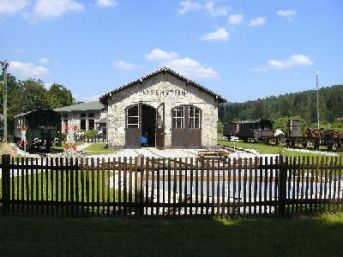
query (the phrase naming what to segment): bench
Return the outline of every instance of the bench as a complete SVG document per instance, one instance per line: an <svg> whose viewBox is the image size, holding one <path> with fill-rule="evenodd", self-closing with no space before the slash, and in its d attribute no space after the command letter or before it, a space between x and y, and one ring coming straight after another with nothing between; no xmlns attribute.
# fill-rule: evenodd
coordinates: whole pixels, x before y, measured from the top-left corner
<svg viewBox="0 0 343 257"><path fill-rule="evenodd" d="M229 154L227 151L220 150L218 151L200 151L199 150L198 155L200 159L200 160L209 159L213 159L211 158L218 159L224 159L228 158Z"/></svg>

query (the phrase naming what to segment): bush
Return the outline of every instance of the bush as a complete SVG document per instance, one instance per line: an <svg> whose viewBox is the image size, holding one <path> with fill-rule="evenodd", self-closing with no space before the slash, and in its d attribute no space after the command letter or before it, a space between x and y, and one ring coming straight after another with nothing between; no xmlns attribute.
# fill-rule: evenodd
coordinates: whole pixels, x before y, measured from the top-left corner
<svg viewBox="0 0 343 257"><path fill-rule="evenodd" d="M96 131L94 130L89 130L84 132L84 136L88 138L96 137Z"/></svg>

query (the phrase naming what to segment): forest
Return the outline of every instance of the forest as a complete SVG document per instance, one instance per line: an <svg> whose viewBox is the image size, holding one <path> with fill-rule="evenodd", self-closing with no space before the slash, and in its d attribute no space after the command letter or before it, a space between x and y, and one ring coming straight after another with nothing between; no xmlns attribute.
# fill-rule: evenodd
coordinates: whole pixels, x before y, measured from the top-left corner
<svg viewBox="0 0 343 257"><path fill-rule="evenodd" d="M249 101L241 103L224 103L219 108L219 118L224 123L250 120L265 119L269 119L275 121L281 118L299 116L303 118L309 126L317 121L316 102L316 90L308 90L300 92L268 97L262 99L258 99L254 101ZM320 120L322 124L334 123L339 126L342 125L343 113L343 85L334 85L329 87L324 87L319 89L319 106Z"/></svg>

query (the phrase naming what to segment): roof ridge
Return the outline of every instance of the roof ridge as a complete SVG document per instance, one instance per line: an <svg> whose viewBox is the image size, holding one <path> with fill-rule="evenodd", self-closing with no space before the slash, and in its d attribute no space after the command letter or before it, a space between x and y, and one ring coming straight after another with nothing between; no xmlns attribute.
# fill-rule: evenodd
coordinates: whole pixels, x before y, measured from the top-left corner
<svg viewBox="0 0 343 257"><path fill-rule="evenodd" d="M138 83L142 83L144 80L154 76L162 72L168 72L173 75L184 81L188 84L192 84L202 90L214 96L218 101L222 102L226 102L226 99L220 95L215 93L209 89L190 79L166 66L164 66L146 75L142 76L135 80L129 82L99 97L101 103L105 104L106 105L105 99L125 89Z"/></svg>

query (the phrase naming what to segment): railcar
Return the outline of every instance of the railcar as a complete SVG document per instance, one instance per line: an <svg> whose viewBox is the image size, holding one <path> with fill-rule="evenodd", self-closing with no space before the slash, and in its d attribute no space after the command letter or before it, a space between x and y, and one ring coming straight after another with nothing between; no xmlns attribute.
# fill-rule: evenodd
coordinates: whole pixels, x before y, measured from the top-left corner
<svg viewBox="0 0 343 257"><path fill-rule="evenodd" d="M260 119L262 120L252 121L248 121L233 123L228 123L224 124L224 136L228 137L229 138L233 136L237 137L242 140L247 141L264 141L268 138L271 138L273 135L273 125L272 121L268 120L264 120Z"/></svg>
<svg viewBox="0 0 343 257"><path fill-rule="evenodd" d="M273 123L269 120L256 120L258 121L246 122L228 123L224 124L224 136L229 138L233 137L237 137L241 140L248 141L260 142L277 144L282 143L291 148L295 148L300 146L303 148L307 148L310 144L314 149L318 149L323 146L329 150L334 150L338 151L342 150L343 142L343 133L332 129L319 129L321 130L307 128L309 129L303 131L300 120L290 120L287 129L284 134L278 134L273 132Z"/></svg>
<svg viewBox="0 0 343 257"><path fill-rule="evenodd" d="M52 145L60 140L60 114L52 110L43 110L41 109L19 114L14 117L14 138L15 142L22 148L26 148L27 151L32 152L49 152Z"/></svg>

